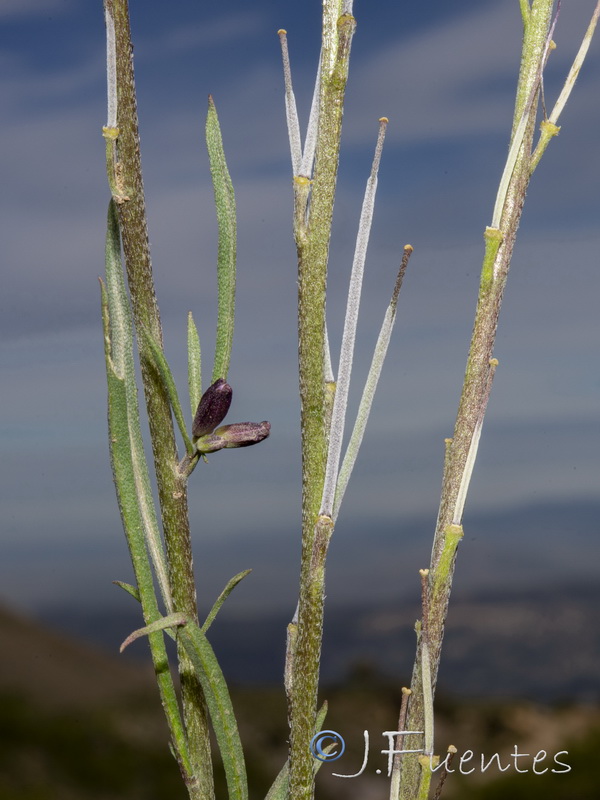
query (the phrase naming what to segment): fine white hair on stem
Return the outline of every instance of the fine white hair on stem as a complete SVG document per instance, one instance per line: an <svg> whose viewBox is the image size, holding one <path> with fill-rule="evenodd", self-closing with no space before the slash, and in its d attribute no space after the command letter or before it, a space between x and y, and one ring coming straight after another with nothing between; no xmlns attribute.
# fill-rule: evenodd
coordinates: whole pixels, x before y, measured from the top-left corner
<svg viewBox="0 0 600 800"><path fill-rule="evenodd" d="M575 58L562 90L549 117L551 123L556 124L574 86L580 70L589 48L600 14L600 0L598 0L589 25L587 29L578 52Z"/></svg>
<svg viewBox="0 0 600 800"><path fill-rule="evenodd" d="M335 377L333 373L330 348L327 326L325 324L324 345L324 381L327 383L331 383L335 382Z"/></svg>
<svg viewBox="0 0 600 800"><path fill-rule="evenodd" d="M429 569L419 569L421 579L422 619L420 632L422 688L423 694L424 728L424 754L432 757L434 749L434 723L433 700L433 690L431 676L431 665L429 649Z"/></svg>
<svg viewBox="0 0 600 800"><path fill-rule="evenodd" d="M498 363L497 359L491 358L489 364L489 369L484 396L478 414L462 476L452 518L452 523L457 525L461 524L463 513L469 486L476 458L485 415L494 376Z"/></svg>
<svg viewBox="0 0 600 800"><path fill-rule="evenodd" d="M282 54L285 89L285 104L293 174L298 176L302 157L302 151L300 129L295 96L293 90L292 83L291 70L287 40L287 32L283 29L279 29L278 34L280 39Z"/></svg>
<svg viewBox="0 0 600 800"><path fill-rule="evenodd" d="M313 165L316 148L318 126L319 114L319 101L321 77L321 66L322 60L320 54L310 113L303 154L300 169L300 175L310 178L312 174Z"/></svg>
<svg viewBox="0 0 600 800"><path fill-rule="evenodd" d="M406 245L401 265L396 280L391 300L384 317L363 391L353 430L342 463L337 481L332 518L336 520L362 441L370 413L376 389L381 373L395 322L398 296L401 288L408 261L413 249L411 245Z"/></svg>
<svg viewBox="0 0 600 800"><path fill-rule="evenodd" d="M428 642L426 640L422 642L421 659L421 665L423 696L424 722L424 754L428 756L432 756L434 751L434 721L433 694L431 674L431 666Z"/></svg>
<svg viewBox="0 0 600 800"><path fill-rule="evenodd" d="M357 237L350 281L338 371L336 390L333 406L325 477L320 514L332 517L342 443L349 386L353 360L354 347L366 254L372 221L377 182L377 177L388 118L380 118L379 131L370 177L367 182Z"/></svg>
<svg viewBox="0 0 600 800"><path fill-rule="evenodd" d="M117 128L117 90L116 67L116 42L114 20L106 3L105 6L106 41L107 53L107 128Z"/></svg>

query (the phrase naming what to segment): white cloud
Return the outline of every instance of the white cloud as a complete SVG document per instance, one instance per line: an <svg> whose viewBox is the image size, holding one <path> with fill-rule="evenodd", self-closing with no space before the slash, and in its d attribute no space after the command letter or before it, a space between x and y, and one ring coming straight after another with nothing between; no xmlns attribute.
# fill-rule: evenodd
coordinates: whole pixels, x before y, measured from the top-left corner
<svg viewBox="0 0 600 800"><path fill-rule="evenodd" d="M1 54L3 70L0 80L0 99L7 119L22 117L25 109L30 117L47 118L60 115L60 108L50 108L49 101L68 103L72 108L74 95L86 89L91 94L105 75L105 59L104 52L98 49L76 65L68 65L61 68L52 67L42 71L31 69L20 56ZM80 105L77 111L86 111Z"/></svg>
<svg viewBox="0 0 600 800"><path fill-rule="evenodd" d="M217 18L204 21L193 26L187 25L174 26L168 30L159 32L155 37L148 36L139 38L136 44L137 53L162 58L167 54L171 55L186 50L197 48L219 47L252 36L263 26L263 15L255 11L245 11L232 15L226 13Z"/></svg>
<svg viewBox="0 0 600 800"><path fill-rule="evenodd" d="M71 10L74 5L72 0L3 0L0 6L0 19L6 19L29 16L37 14L42 14L65 13Z"/></svg>
<svg viewBox="0 0 600 800"><path fill-rule="evenodd" d="M505 3L487 3L467 15L458 15L440 24L429 27L413 37L404 37L375 49L371 45L368 56L355 58L350 70L349 95L351 100L346 109L350 137L357 141L372 141L374 123L382 114L390 117L387 139L410 143L509 131L520 58L522 28L518 4ZM565 76L587 26L594 3L564 3L554 36L559 48L552 53L546 77L547 102L552 102ZM595 106L596 87L585 88L591 105ZM590 69L590 61L597 60L597 47L591 53L583 74ZM579 83L576 93L583 90Z"/></svg>

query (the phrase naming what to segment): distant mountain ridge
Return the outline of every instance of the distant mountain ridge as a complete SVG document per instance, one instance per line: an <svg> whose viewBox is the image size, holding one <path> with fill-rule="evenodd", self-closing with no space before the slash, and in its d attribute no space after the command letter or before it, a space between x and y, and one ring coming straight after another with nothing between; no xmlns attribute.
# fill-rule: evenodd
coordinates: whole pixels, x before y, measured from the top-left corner
<svg viewBox="0 0 600 800"><path fill-rule="evenodd" d="M143 641L134 649L146 661L122 659L4 609L0 610L0 730L4 733L0 786L1 800L113 800L143 800L183 799L186 793L167 745L168 736ZM583 704L550 707L521 701L470 702L441 692L436 703L436 742L453 742L460 752L475 746L480 752L509 754L517 741L523 753L568 751L574 770L567 777L550 775L544 790L515 792L521 785L504 789L504 776L490 770L485 780L498 783L496 793L480 793L477 780L465 782L455 775L449 780L448 797L475 800L485 797L550 797L561 800L594 796L597 780L594 757L599 741L597 707ZM213 640L230 678L241 675L278 681L275 687L230 687L251 776L250 800L261 800L285 760L288 736L285 699L278 672L283 650L280 621L250 622L246 619L215 624ZM330 705L327 725L346 734L348 746L342 771L352 771L362 761L361 732L367 727L374 737L396 723L403 675L392 681L382 680L368 665L369 646L375 651L415 617L407 608L401 617L382 608L361 611L357 616L333 610L329 617L325 658L331 669L343 654L355 654L354 667L337 686L328 686L323 693ZM448 633L447 664L460 663L463 626L480 653L486 651L482 628L498 636L503 647L502 631L524 635L541 619L527 598L512 598L522 617L515 625L507 624L508 605L493 598L479 602L475 618L473 600L458 600ZM319 798L357 800L382 796L382 777L373 769L344 786L324 769L320 775ZM568 622L579 632L579 603L567 603L555 626L559 639ZM475 661L472 669L480 669L485 688L490 695L498 688L486 682L498 679L499 671L490 672L490 662ZM118 640L127 621L121 616L111 621ZM540 677L554 670L554 665L530 664ZM217 797L226 796L222 775L217 771ZM551 627L554 610L547 606L545 615ZM82 612L88 630L93 630L94 621ZM593 591L587 601L598 600ZM410 661L407 649L402 661ZM352 628L355 638L346 635Z"/></svg>
<svg viewBox="0 0 600 800"><path fill-rule="evenodd" d="M481 593L474 595L456 595L451 603L438 686L454 695L497 698L520 697L541 701L572 700L592 702L600 698L600 627L597 610L600 605L600 586L564 584L544 589ZM401 603L396 607L379 604L368 607L329 607L326 612L322 671L324 682L343 682L346 676L359 667L408 683L415 644L414 623L420 613L417 605ZM281 684L287 617L282 614L232 616L223 609L208 634L229 680L241 684ZM130 612L91 611L69 609L47 614L45 621L72 633L86 636L114 653L127 632L140 625L139 616ZM130 657L147 658L146 648L131 648Z"/></svg>

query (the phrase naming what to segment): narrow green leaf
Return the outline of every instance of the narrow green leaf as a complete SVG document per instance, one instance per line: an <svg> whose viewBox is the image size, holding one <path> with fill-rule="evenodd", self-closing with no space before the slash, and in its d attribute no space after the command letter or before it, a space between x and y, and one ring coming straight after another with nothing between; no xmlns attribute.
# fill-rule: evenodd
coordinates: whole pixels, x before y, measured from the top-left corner
<svg viewBox="0 0 600 800"><path fill-rule="evenodd" d="M205 635L221 607L235 586L253 570L248 569L239 573L230 580L225 587L215 602L204 623L201 628L202 633Z"/></svg>
<svg viewBox="0 0 600 800"><path fill-rule="evenodd" d="M187 431L186 425L173 376L163 351L159 344L158 344L147 330L143 330L143 334L153 359L154 365L162 380L170 402L173 412L181 433L188 455L192 455L194 450L191 440Z"/></svg>
<svg viewBox="0 0 600 800"><path fill-rule="evenodd" d="M188 314L187 340L188 350L188 382L191 412L192 419L194 419L202 394L201 367L201 352L199 336L193 317L191 310Z"/></svg>
<svg viewBox="0 0 600 800"><path fill-rule="evenodd" d="M159 530L141 432L133 350L133 327L121 260L120 235L116 208L113 200L109 207L106 248L106 292L102 299L106 301L106 321L105 342L114 371L114 378L122 379L123 383L125 408L120 412L123 416L123 434L126 438L131 460L131 490L136 497L143 526L144 535L152 560L165 605L168 612L173 609L164 548ZM109 410L110 406L110 377L109 373Z"/></svg>
<svg viewBox="0 0 600 800"><path fill-rule="evenodd" d="M103 309L109 401L109 435L111 446L111 460L121 515L136 578L140 591L140 597L146 621L151 622L160 617L152 582L152 576L143 532L144 528L135 491L127 422L127 405L125 381L115 374L109 352L110 342L108 322L108 303L105 289L102 285ZM192 775L192 767L185 732L181 718L177 697L169 669L167 654L162 634L154 633L149 638L154 668L164 710L168 721L175 750L186 774Z"/></svg>
<svg viewBox="0 0 600 800"><path fill-rule="evenodd" d="M139 602L141 602L139 592L136 587L130 584L120 581L116 580L112 583L123 589L133 597Z"/></svg>
<svg viewBox="0 0 600 800"><path fill-rule="evenodd" d="M289 784L289 763L287 759L284 765L278 774L275 780L271 786L264 800L286 800Z"/></svg>
<svg viewBox="0 0 600 800"><path fill-rule="evenodd" d="M187 621L186 615L177 612L161 618L143 627L132 632L123 642L120 647L121 654L133 641L144 636L147 636L158 631L162 631L169 628L185 625Z"/></svg>
<svg viewBox="0 0 600 800"><path fill-rule="evenodd" d="M236 271L236 212L234 191L226 162L218 118L213 99L209 96L208 114L206 124L206 138L213 184L219 233L218 254L218 316L215 355L212 379L213 384L218 378L226 379L229 367L232 345L234 325Z"/></svg>
<svg viewBox="0 0 600 800"><path fill-rule="evenodd" d="M131 385L129 365L133 362L133 339L128 310L119 254L119 231L114 202L109 207L106 253L106 271L108 288L100 281L102 300L102 321L108 390L108 425L111 462L119 506L145 620L149 624L160 618L148 552L148 523L151 514L146 506L136 447L142 443L136 404L133 410L131 404L135 384ZM191 776L192 768L187 740L171 675L163 635L159 632L150 635L149 640L157 683L179 762L186 775ZM136 419L139 438L133 434ZM164 602L171 600L168 593Z"/></svg>
<svg viewBox="0 0 600 800"><path fill-rule="evenodd" d="M215 655L209 642L198 626L191 620L179 630L178 635L193 665L197 676L202 686L224 766L230 800L247 800L248 796L247 780L243 752L233 708L225 680Z"/></svg>
<svg viewBox="0 0 600 800"><path fill-rule="evenodd" d="M113 583L123 589L129 594L134 597L137 601L141 603L140 595L137 588L125 582L114 580ZM165 631L170 638L174 640L176 639L176 635L171 629L167 628Z"/></svg>
<svg viewBox="0 0 600 800"><path fill-rule="evenodd" d="M287 760L283 767L277 776L268 793L264 800L287 800L287 796L289 784L289 763ZM314 731L316 735L322 729L328 709L327 701L325 701L318 713ZM315 758L315 773L318 771L324 762ZM336 745L332 744L325 748L324 752Z"/></svg>
<svg viewBox="0 0 600 800"><path fill-rule="evenodd" d="M322 727L328 711L328 704L325 700L322 706L317 715L315 727L315 734L322 730Z"/></svg>

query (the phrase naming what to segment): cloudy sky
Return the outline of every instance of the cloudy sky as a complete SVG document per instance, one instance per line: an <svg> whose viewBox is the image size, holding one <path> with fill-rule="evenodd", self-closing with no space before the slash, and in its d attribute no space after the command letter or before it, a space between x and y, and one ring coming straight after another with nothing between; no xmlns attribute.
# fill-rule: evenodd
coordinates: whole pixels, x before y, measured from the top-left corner
<svg viewBox="0 0 600 800"><path fill-rule="evenodd" d="M328 311L333 353L339 346L352 249L380 115L390 117L364 288L351 409L353 413L405 242L416 247L400 299L397 325L364 446L340 517L331 551L329 592L332 601L402 596L416 591L415 569L426 565L437 508L444 438L452 432L474 311L484 228L489 223L508 138L521 42L518 0L463 0L422 4L356 0L358 26L353 47L331 260ZM292 202L277 28L287 28L299 109L306 122L319 47L320 3L285 0L216 3L131 1L146 195L156 283L169 358L184 395L186 311L193 309L202 340L206 385L214 342L216 226L203 132L208 92L217 103L239 214L237 327L230 378L235 393L230 419L270 419L273 436L257 448L217 453L190 478L190 497L200 597L207 604L231 575L249 566L256 569L230 602L293 608L299 549L299 439L295 323L296 268L291 229ZM107 190L101 127L106 121L103 17L101 0L6 0L1 4L2 284L0 311L2 373L0 598L30 612L53 605L108 606L129 602L109 582L131 577L111 480L106 437L106 401L97 276L102 274ZM562 129L537 170L528 195L502 314L496 354L500 362L467 509L459 578L467 588L598 578L597 496L600 457L598 344L600 176L598 149L600 49L597 39L561 121ZM544 87L551 107L593 10L594 0L563 2ZM557 513L569 523L545 538Z"/></svg>

